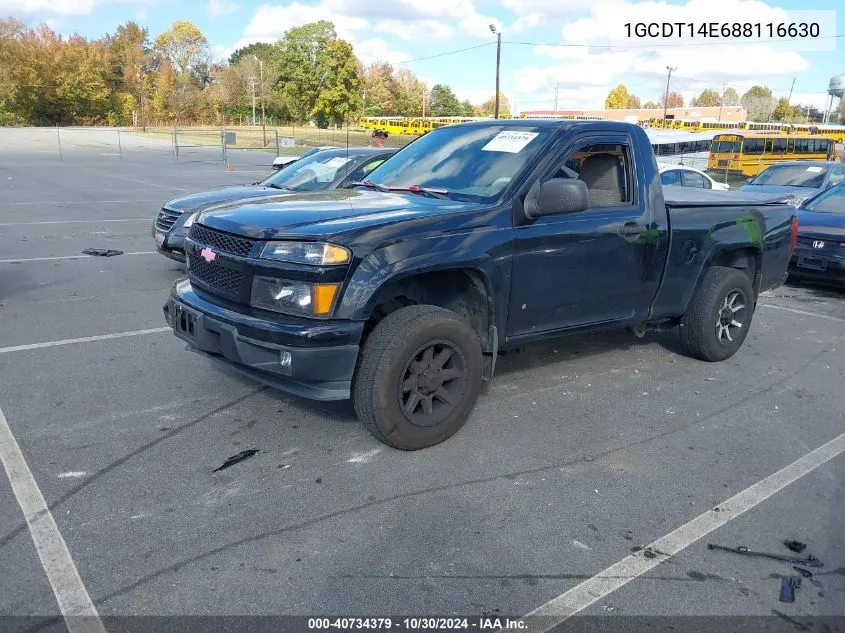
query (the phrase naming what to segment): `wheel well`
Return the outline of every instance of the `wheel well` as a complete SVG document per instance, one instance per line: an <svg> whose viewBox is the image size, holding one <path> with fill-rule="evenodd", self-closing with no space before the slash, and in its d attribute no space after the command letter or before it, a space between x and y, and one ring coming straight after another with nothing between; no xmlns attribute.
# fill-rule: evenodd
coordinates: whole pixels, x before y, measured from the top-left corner
<svg viewBox="0 0 845 633"><path fill-rule="evenodd" d="M759 277L760 269L760 257L758 252L752 248L741 248L731 250L723 251L715 256L713 260L710 262L710 266L719 266L739 269L744 271L748 276L756 293L758 292L760 281Z"/></svg>
<svg viewBox="0 0 845 633"><path fill-rule="evenodd" d="M435 305L450 310L464 319L477 332L484 351L490 351L493 343L490 339L490 328L491 324L489 296L485 282L478 272L467 269L457 269L423 273L390 282L380 289L376 297L373 309L364 329L364 338L387 315L405 306L419 304Z"/></svg>

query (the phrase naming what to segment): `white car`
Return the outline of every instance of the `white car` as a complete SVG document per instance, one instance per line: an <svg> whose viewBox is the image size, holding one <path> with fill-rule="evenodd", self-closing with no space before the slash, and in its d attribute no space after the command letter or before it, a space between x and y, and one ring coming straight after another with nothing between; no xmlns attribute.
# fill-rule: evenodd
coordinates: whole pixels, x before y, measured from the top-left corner
<svg viewBox="0 0 845 633"><path fill-rule="evenodd" d="M311 148L296 156L279 156L274 159L272 167L276 172L290 165L299 160L319 151L326 149L339 149L339 147L333 146L323 146Z"/></svg>
<svg viewBox="0 0 845 633"><path fill-rule="evenodd" d="M669 185L726 191L729 189L727 185L715 181L706 174L699 170L691 167L675 164L658 163L658 169L660 174L661 184L665 186Z"/></svg>

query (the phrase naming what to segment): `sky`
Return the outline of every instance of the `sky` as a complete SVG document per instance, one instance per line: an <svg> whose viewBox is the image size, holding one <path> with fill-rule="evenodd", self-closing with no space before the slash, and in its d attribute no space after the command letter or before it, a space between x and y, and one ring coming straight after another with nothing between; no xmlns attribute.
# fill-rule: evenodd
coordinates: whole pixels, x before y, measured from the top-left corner
<svg viewBox="0 0 845 633"><path fill-rule="evenodd" d="M670 89L680 92L687 102L706 87L721 91L725 83L741 94L754 84L767 85L778 98L792 92L791 103L824 107L829 79L845 70L845 5L836 0L547 0L221 0L0 0L0 15L13 16L29 24L47 23L59 33L98 37L115 30L117 25L133 19L149 29L152 38L176 20L191 20L205 33L219 59L249 42L277 40L289 28L320 19L332 20L339 35L353 44L356 54L366 63L382 60L411 69L428 84L448 83L459 97L478 104L495 94L496 38L489 25L502 34L500 86L516 111L553 109L557 90L559 109L602 108L609 89L622 82L643 101L657 100L666 88L667 66L674 68ZM663 37L627 37L625 24L666 22L701 23L762 23L761 38ZM818 23L820 38L770 38L766 24Z"/></svg>

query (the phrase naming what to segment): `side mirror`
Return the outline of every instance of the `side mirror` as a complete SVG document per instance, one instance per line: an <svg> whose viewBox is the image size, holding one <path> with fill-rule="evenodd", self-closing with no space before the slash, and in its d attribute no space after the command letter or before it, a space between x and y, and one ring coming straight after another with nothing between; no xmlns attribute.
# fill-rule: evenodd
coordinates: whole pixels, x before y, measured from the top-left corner
<svg viewBox="0 0 845 633"><path fill-rule="evenodd" d="M526 213L530 218L583 211L587 209L589 205L587 185L579 179L555 178L544 182L540 185L536 199L530 206L526 204Z"/></svg>

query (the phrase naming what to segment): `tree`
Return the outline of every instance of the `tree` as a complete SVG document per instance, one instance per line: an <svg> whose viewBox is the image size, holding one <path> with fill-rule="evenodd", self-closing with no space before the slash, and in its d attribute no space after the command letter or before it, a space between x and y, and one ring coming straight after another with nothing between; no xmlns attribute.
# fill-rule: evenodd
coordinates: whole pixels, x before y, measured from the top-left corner
<svg viewBox="0 0 845 633"><path fill-rule="evenodd" d="M800 120L801 112L797 107L790 105L786 97L781 97L777 102L772 112L771 118L775 121L791 121Z"/></svg>
<svg viewBox="0 0 845 633"><path fill-rule="evenodd" d="M746 92L740 100L741 105L746 109L748 119L754 121L764 121L768 120L773 110L774 102L771 90L766 87L755 85Z"/></svg>
<svg viewBox="0 0 845 633"><path fill-rule="evenodd" d="M628 107L629 94L627 88L622 84L619 85L611 90L605 102L605 108L610 109L622 109Z"/></svg>
<svg viewBox="0 0 845 633"><path fill-rule="evenodd" d="M658 104L653 101L647 101L642 107L646 109L654 109L658 108Z"/></svg>
<svg viewBox="0 0 845 633"><path fill-rule="evenodd" d="M177 73L192 73L199 76L208 70L210 63L210 48L207 40L198 27L188 21L175 21L168 30L158 35L155 40L155 48L162 59L167 61Z"/></svg>
<svg viewBox="0 0 845 633"><path fill-rule="evenodd" d="M272 70L275 75L275 85L281 101L293 120L302 124L311 118L317 98L323 89L326 78L323 74L329 66L325 58L329 43L337 39L334 25L330 22L322 20L289 29L274 48Z"/></svg>
<svg viewBox="0 0 845 633"><path fill-rule="evenodd" d="M436 117L459 116L462 111L461 105L458 99L449 86L442 84L437 84L432 87L429 96L429 116Z"/></svg>
<svg viewBox="0 0 845 633"><path fill-rule="evenodd" d="M361 105L359 94L360 85L357 69L357 59L349 42L339 39L329 41L322 56L320 57L317 70L321 78L319 93L312 108L311 115L321 128L329 124L341 124L356 117Z"/></svg>
<svg viewBox="0 0 845 633"><path fill-rule="evenodd" d="M641 102L640 98L635 95L630 94L628 98L627 107L629 109L637 109L641 108Z"/></svg>
<svg viewBox="0 0 845 633"><path fill-rule="evenodd" d="M495 95L493 95L483 103L475 109L475 113L479 116L492 117L495 115ZM499 115L507 115L511 114L510 104L505 94L500 92L499 95L499 100L500 104L499 111Z"/></svg>
<svg viewBox="0 0 845 633"><path fill-rule="evenodd" d="M690 105L694 107L710 107L719 106L721 103L721 95L716 91L712 89L705 89L696 97L692 98Z"/></svg>
<svg viewBox="0 0 845 633"><path fill-rule="evenodd" d="M395 85L392 65L383 61L373 63L364 69L363 89L364 95L364 115L369 116L386 116L398 114L397 99L398 86Z"/></svg>
<svg viewBox="0 0 845 633"><path fill-rule="evenodd" d="M397 70L394 74L394 81L396 92L396 105L397 111L401 116L408 117L417 117L422 116L422 110L423 98L426 88L423 82L417 78L415 74L411 71L405 68Z"/></svg>
<svg viewBox="0 0 845 633"><path fill-rule="evenodd" d="M274 51L274 45L267 43L259 42L250 44L246 46L235 50L230 56L228 61L230 65L234 65L243 59L250 58L254 55L266 63L271 59Z"/></svg>
<svg viewBox="0 0 845 633"><path fill-rule="evenodd" d="M679 93L671 90L668 94L668 102L665 106L669 108L684 107L684 101L683 96ZM663 109L665 100L665 95L661 95L659 102L659 107Z"/></svg>
<svg viewBox="0 0 845 633"><path fill-rule="evenodd" d="M467 117L472 117L476 116L476 108L468 99L461 102L460 107L460 116Z"/></svg>
<svg viewBox="0 0 845 633"><path fill-rule="evenodd" d="M723 105L728 106L736 106L740 104L740 99L735 89L731 87L727 87L724 92L722 100Z"/></svg>

